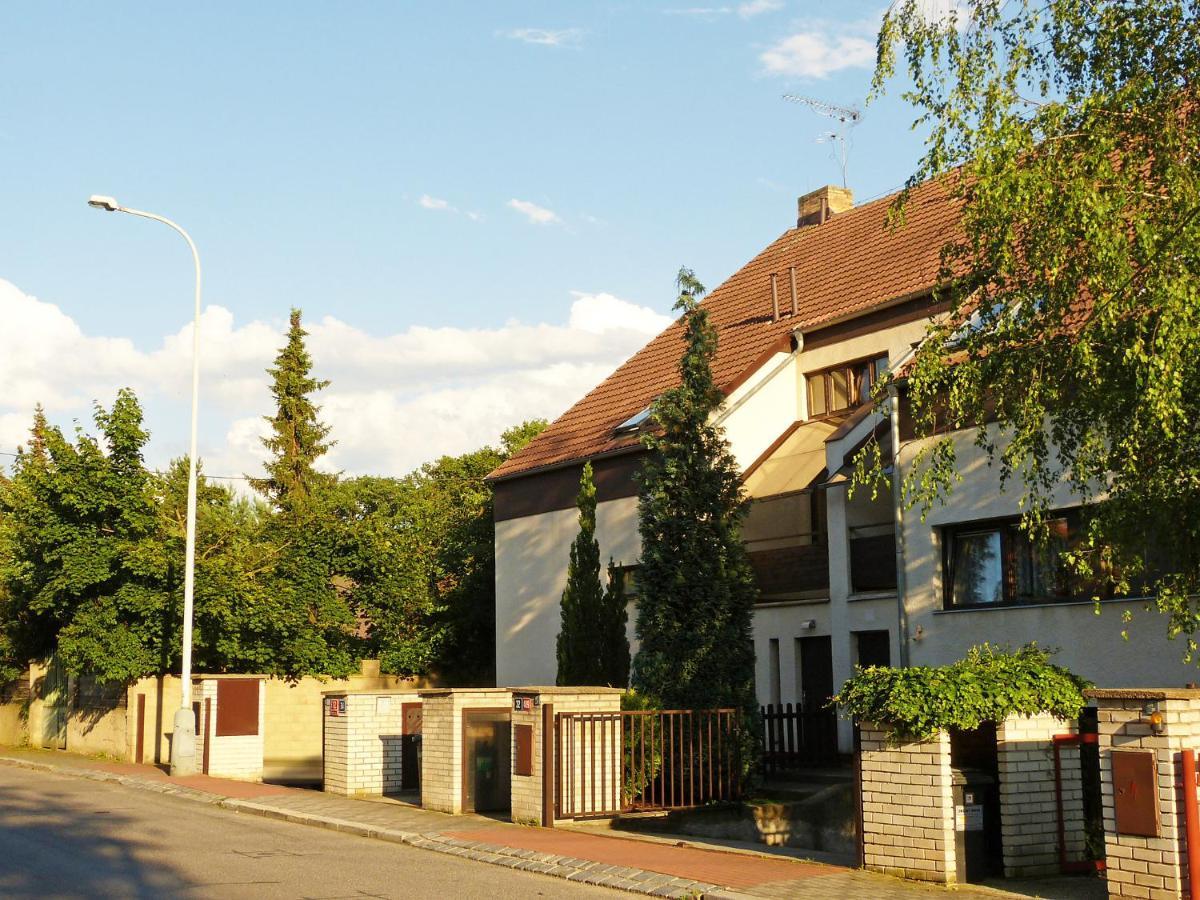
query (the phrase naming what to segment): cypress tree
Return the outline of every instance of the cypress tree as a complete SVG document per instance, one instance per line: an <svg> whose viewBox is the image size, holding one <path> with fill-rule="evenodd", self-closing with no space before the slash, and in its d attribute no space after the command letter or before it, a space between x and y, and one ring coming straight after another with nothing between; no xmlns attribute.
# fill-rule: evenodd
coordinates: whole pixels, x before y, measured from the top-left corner
<svg viewBox="0 0 1200 900"><path fill-rule="evenodd" d="M301 326L301 310L292 309L286 344L277 357L274 366L267 371L272 377L272 392L276 405L275 415L264 418L271 426L271 434L261 441L273 456L265 465L267 477L250 479L251 485L282 511L293 511L313 496L316 491L335 482L337 476L315 471L314 464L335 442L326 440L330 428L319 420L320 407L313 402L312 395L328 386L330 382L316 379L311 375L312 361L304 341L307 334Z"/></svg>
<svg viewBox="0 0 1200 900"><path fill-rule="evenodd" d="M579 531L571 546L566 585L561 598L561 624L557 642L557 685L595 685L603 674L601 670L601 645L598 627L604 600L600 579L600 561L599 546L595 536L596 516L596 493L590 461L583 466L577 499Z"/></svg>
<svg viewBox="0 0 1200 900"><path fill-rule="evenodd" d="M627 632L628 612L625 588L620 571L611 558L608 567L608 583L604 593L597 631L600 638L600 679L595 683L614 687L626 688L629 684L631 658Z"/></svg>
<svg viewBox="0 0 1200 900"><path fill-rule="evenodd" d="M685 349L680 364L681 384L661 395L652 408L657 429L642 438L650 452L639 475L639 527L642 543L637 630L640 646L634 665L634 686L668 708L691 709L733 707L742 710L743 766L751 766L758 734L751 625L756 586L739 530L747 510L737 467L721 429L710 423L723 398L713 379L711 364L717 349L717 331L699 302L705 290L686 267L678 275L679 298L674 308L683 311Z"/></svg>
<svg viewBox="0 0 1200 900"><path fill-rule="evenodd" d="M597 502L591 462L583 466L577 502L580 530L571 547L567 583L561 599L561 625L557 643L557 685L602 685L625 688L629 683L630 653L626 631L627 620L626 597L619 570L611 558L608 567L608 584L603 588L600 581L600 552L595 535Z"/></svg>

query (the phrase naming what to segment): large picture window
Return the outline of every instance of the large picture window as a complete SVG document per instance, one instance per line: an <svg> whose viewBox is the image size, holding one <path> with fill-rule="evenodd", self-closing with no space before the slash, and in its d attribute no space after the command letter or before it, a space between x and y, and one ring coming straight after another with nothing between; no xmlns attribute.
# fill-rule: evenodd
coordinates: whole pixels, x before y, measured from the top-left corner
<svg viewBox="0 0 1200 900"><path fill-rule="evenodd" d="M1068 512L1049 520L1050 536L1046 544L1038 544L1022 531L1016 518L943 528L945 608L1033 604L1111 596L1103 583L1080 577L1069 567L1064 554L1079 542L1078 513Z"/></svg>
<svg viewBox="0 0 1200 900"><path fill-rule="evenodd" d="M888 359L887 354L806 375L809 397L809 418L817 418L844 413L870 401L872 386L887 369Z"/></svg>

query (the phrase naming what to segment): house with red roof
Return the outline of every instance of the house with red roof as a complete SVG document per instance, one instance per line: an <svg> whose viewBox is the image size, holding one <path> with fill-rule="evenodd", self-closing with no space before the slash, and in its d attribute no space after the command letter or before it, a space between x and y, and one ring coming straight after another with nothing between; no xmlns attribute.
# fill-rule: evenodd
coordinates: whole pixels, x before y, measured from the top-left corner
<svg viewBox="0 0 1200 900"><path fill-rule="evenodd" d="M714 375L726 398L716 417L742 470L751 508L742 532L761 592L754 613L757 691L762 704L797 704L813 725L814 755L836 743L845 752L852 741L848 722L837 723L823 704L858 664L937 665L960 659L969 647L986 641L1017 646L1031 641L1061 649L1056 661L1103 686L1181 685L1195 676L1158 617L1144 613L1122 622L1129 598L1102 601L1099 616L1090 592L1073 582L1052 553L1040 553L1016 528L1018 494L1005 491L968 431L955 436L963 480L948 499L925 518L897 506L891 493L849 492L852 457L868 440L876 439L900 476L920 448L900 401L884 416L869 404L871 386L882 373L903 362L925 335L928 321L947 311L935 298L942 246L957 234L959 205L932 182L911 192L903 226L888 224L892 196L855 207L850 190L828 186L800 197L795 227L789 227L702 301L719 333ZM575 501L582 464L591 461L597 486L597 533L602 559L617 562L631 598L630 637L634 653L639 545L635 474L646 454L639 437L654 398L677 383L684 329L677 320L489 476L495 495L497 684L554 684L560 597L566 582L569 547L578 530ZM1056 547L1067 548L1077 526L1079 501L1064 484L1054 497Z"/></svg>

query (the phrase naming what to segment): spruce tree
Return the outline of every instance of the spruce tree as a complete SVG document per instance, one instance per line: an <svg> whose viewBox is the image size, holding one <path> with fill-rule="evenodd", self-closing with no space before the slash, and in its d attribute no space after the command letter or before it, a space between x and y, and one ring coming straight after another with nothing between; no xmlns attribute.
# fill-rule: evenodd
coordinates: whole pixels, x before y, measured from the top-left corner
<svg viewBox="0 0 1200 900"><path fill-rule="evenodd" d="M743 767L753 763L758 731L751 627L756 588L739 530L747 510L736 463L720 428L710 423L723 398L713 379L711 364L717 350L717 333L700 301L705 289L687 268L679 270L677 310L683 310L685 348L680 365L681 384L661 395L651 410L657 428L642 438L650 452L639 475L639 527L642 543L637 630L640 646L634 665L634 686L668 708L691 709L733 707L742 710Z"/></svg>
<svg viewBox="0 0 1200 900"><path fill-rule="evenodd" d="M603 675L601 641L598 627L604 598L600 580L600 559L599 546L595 536L596 518L596 490L593 479L593 471L590 462L583 466L577 500L579 531L571 546L566 585L561 598L561 624L557 642L557 685L595 685Z"/></svg>
<svg viewBox="0 0 1200 900"><path fill-rule="evenodd" d="M313 402L312 395L328 386L330 382L312 377L312 360L303 341L307 334L301 326L301 310L292 309L286 344L277 356L274 367L268 370L272 378L272 392L276 405L275 415L264 418L271 426L271 435L261 440L273 457L265 464L266 478L250 478L251 485L282 511L293 511L308 500L318 491L336 481L336 475L316 472L314 464L335 442L326 440L330 428L319 420L320 407Z"/></svg>

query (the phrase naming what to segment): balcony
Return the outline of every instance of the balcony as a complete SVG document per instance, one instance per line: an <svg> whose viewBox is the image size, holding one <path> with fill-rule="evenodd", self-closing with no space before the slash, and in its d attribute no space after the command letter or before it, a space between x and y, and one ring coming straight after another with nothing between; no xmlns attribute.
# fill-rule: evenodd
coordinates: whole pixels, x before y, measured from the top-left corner
<svg viewBox="0 0 1200 900"><path fill-rule="evenodd" d="M894 528L890 523L849 528L849 544L851 587L852 593L895 591L897 587Z"/></svg>
<svg viewBox="0 0 1200 900"><path fill-rule="evenodd" d="M828 547L822 536L809 536L810 543L760 550L749 549L748 555L758 583L761 599L765 601L788 599L826 598L829 592L829 574Z"/></svg>

